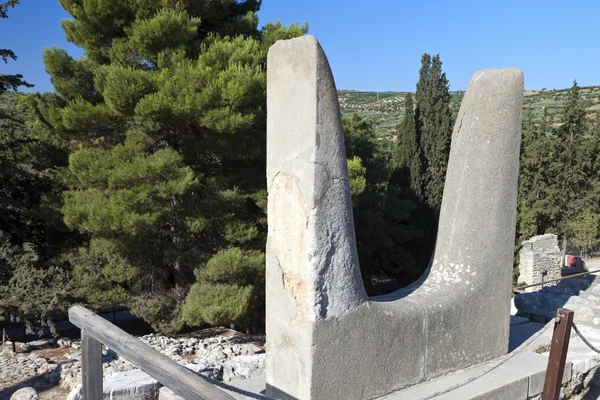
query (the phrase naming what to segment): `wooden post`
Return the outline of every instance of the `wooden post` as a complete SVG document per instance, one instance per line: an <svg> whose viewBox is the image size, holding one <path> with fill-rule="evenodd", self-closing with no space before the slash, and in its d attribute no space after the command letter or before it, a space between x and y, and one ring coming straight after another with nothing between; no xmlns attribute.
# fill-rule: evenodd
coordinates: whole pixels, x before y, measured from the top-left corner
<svg viewBox="0 0 600 400"><path fill-rule="evenodd" d="M138 339L128 334L105 319L80 306L74 306L69 309L69 321L82 330L83 400L102 400L102 394L101 343L136 365L142 370L186 400L234 400L233 397L221 390L206 379L185 368Z"/></svg>
<svg viewBox="0 0 600 400"><path fill-rule="evenodd" d="M565 366L570 337L571 328L573 323L574 312L570 310L561 308L557 311L550 352L544 386L542 400L556 400L559 398Z"/></svg>
<svg viewBox="0 0 600 400"><path fill-rule="evenodd" d="M81 336L82 348L82 386L83 398L86 400L102 400L103 396L103 381L102 358L102 344L89 335L83 330Z"/></svg>

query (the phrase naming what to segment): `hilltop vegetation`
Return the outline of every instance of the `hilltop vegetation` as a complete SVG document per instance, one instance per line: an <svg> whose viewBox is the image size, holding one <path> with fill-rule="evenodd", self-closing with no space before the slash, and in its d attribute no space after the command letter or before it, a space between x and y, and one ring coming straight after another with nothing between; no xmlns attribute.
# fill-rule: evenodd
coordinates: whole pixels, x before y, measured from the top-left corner
<svg viewBox="0 0 600 400"><path fill-rule="evenodd" d="M396 129L404 114L404 102L407 92L371 92L347 90L338 90L341 112L347 115L355 113L364 118L372 118L376 137L385 137L395 141ZM531 108L536 122L540 121L543 114L543 107L547 108L554 124L560 124L560 116L568 96L569 89L545 89L524 91L524 116ZM581 106L586 110L588 118L595 118L596 113L600 108L600 86L581 87ZM464 91L450 91L451 98L450 107L455 115L458 111Z"/></svg>
<svg viewBox="0 0 600 400"><path fill-rule="evenodd" d="M544 108L548 108L548 113L554 126L561 124L561 116L568 100L570 88L557 90L553 89L529 90L524 93L524 116L531 109L533 113L534 121L538 124L541 120L544 112ZM597 112L600 108L600 86L579 87L580 105L586 112L586 116L589 120L595 118Z"/></svg>
<svg viewBox="0 0 600 400"><path fill-rule="evenodd" d="M388 139L395 140L396 130L404 114L404 103L408 92L368 92L349 90L338 90L341 113L345 115L349 115L356 113L363 118L369 118L373 120L376 138L387 137ZM463 92L456 92L450 92L451 97L450 106L454 116L458 111Z"/></svg>

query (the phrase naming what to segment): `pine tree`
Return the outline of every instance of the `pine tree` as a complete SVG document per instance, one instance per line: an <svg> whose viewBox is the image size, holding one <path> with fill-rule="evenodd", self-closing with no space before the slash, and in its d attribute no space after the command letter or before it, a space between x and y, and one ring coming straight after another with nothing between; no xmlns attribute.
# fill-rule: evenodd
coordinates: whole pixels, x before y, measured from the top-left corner
<svg viewBox="0 0 600 400"><path fill-rule="evenodd" d="M62 21L67 39L85 50L84 58L75 60L62 49L55 48L45 51L44 60L58 96L43 99L39 105L39 124L72 144L68 167L62 176L69 189L63 195L64 219L70 227L86 235L89 239L70 256L77 284L89 302L96 305L124 304L161 331L176 331L186 321L200 322L207 313L181 318L182 306L195 277L222 294L204 302L214 302L209 308L220 309L225 301L243 301L242 297L219 286L237 283L236 275L210 280L202 271L210 266L211 259L230 248L238 248L242 251L263 251L266 232L266 191L264 186L265 152L265 64L268 47L276 40L300 35L306 31L306 26L283 27L279 24L267 24L260 32L256 27L260 0L181 1L167 2L161 0L97 1L62 0L61 4L74 19ZM228 316L233 320L246 320L235 313ZM231 310L245 309L233 305Z"/></svg>
<svg viewBox="0 0 600 400"><path fill-rule="evenodd" d="M256 326L264 308L265 288L264 276L265 262L265 257L263 252L256 250L245 251L234 247L212 257L207 264L206 268L196 271L198 283L193 284L183 307L183 320L192 326L204 323L209 323L213 325L236 324L240 326L251 327Z"/></svg>
<svg viewBox="0 0 600 400"><path fill-rule="evenodd" d="M570 229L573 235L573 243L581 248L585 256L589 249L600 244L600 214L592 212L589 208L578 214L576 218L570 223L571 225Z"/></svg>
<svg viewBox="0 0 600 400"><path fill-rule="evenodd" d="M5 92L10 90L15 91L21 86L30 87L34 86L23 80L23 74L17 74L10 75L4 74L0 74L0 95ZM7 12L9 7L13 7L18 4L19 0L9 0L8 2L0 3L0 18L3 19L9 18ZM0 58L6 63L8 63L8 59L16 60L18 58L13 51L9 49L4 49L0 48Z"/></svg>
<svg viewBox="0 0 600 400"><path fill-rule="evenodd" d="M34 117L29 114L25 95L17 93L5 93L0 96L0 321L8 320L25 324L29 331L37 330L46 325L53 327L52 319L63 315L72 298L70 272L61 258L61 252L70 239L63 224L54 218L50 199L55 198L60 189L51 170L65 162L64 144L49 137L35 135L26 122Z"/></svg>
<svg viewBox="0 0 600 400"><path fill-rule="evenodd" d="M442 72L442 65L439 55L432 57L425 53L422 58L422 65L416 92L416 108L415 115L419 148L422 152L421 167L421 184L423 196L426 202L436 215L440 210L449 155L453 123L452 112L450 108L450 101L449 84L446 74Z"/></svg>
<svg viewBox="0 0 600 400"><path fill-rule="evenodd" d="M542 119L537 126L533 121L533 111L529 112L524 119L524 127L521 144L520 169L519 177L518 206L517 244L535 235L546 233L547 230L552 228L556 217L557 208L553 203L556 191L553 170L556 159L556 138L553 133L551 121L547 108L544 108Z"/></svg>
<svg viewBox="0 0 600 400"><path fill-rule="evenodd" d="M361 195L365 190L367 185L366 176L366 169L363 165L362 161L357 155L352 158L347 160L349 179L350 194L353 207L357 208L359 204Z"/></svg>
<svg viewBox="0 0 600 400"><path fill-rule="evenodd" d="M418 196L422 195L421 186L421 155L418 145L419 141L415 124L415 116L413 99L411 93L406 94L404 107L405 113L402 118L401 122L397 129L397 143L394 160L394 168L399 169L401 174L404 175L401 179L406 179L414 193Z"/></svg>

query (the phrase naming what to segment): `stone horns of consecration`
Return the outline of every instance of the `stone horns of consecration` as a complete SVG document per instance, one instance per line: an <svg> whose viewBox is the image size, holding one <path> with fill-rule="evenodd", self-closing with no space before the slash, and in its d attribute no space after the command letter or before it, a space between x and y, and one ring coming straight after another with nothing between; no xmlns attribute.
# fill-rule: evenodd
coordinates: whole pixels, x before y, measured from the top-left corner
<svg viewBox="0 0 600 400"><path fill-rule="evenodd" d="M454 129L435 249L429 269L418 282L397 292L377 298L367 298L362 284L357 255L342 126L335 84L325 54L314 37L305 37L277 42L269 51L267 81L267 149L268 227L266 281L267 318L267 394L279 399L366 399L375 398L434 377L500 356L508 350L508 338L518 170L523 94L523 74L515 68L479 71L474 75L464 96Z"/></svg>

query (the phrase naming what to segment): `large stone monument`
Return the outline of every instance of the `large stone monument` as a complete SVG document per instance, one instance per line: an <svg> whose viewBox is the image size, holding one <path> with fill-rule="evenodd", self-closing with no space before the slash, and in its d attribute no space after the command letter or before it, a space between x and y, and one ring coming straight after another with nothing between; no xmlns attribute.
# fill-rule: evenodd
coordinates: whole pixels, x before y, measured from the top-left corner
<svg viewBox="0 0 600 400"><path fill-rule="evenodd" d="M357 255L341 119L336 88L326 56L315 38L306 36L292 40L279 41L270 49L268 60L268 100L267 163L268 197L267 292L267 395L283 399L370 399L473 364L500 356L507 352L523 88L523 74L517 69L484 70L475 73L465 94L454 130L441 212L437 242L429 269L417 283L389 295L373 298L367 297L361 279Z"/></svg>

